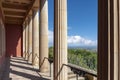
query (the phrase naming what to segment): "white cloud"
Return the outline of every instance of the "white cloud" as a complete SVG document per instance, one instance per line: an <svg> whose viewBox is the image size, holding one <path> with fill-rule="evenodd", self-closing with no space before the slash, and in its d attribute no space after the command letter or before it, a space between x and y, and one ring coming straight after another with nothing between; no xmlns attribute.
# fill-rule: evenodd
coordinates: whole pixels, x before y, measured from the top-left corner
<svg viewBox="0 0 120 80"><path fill-rule="evenodd" d="M68 44L71 45L69 44L74 45L89 45L87 46L93 45L97 45L97 40L93 41L94 40L87 39L83 37L76 35L74 36L68 36Z"/></svg>
<svg viewBox="0 0 120 80"><path fill-rule="evenodd" d="M94 40L87 39L78 35L74 35L76 36L68 36L68 45L73 46L79 46L83 45L90 46L96 46L97 44L97 40L94 41ZM53 31L50 31L49 29L49 45L53 45Z"/></svg>

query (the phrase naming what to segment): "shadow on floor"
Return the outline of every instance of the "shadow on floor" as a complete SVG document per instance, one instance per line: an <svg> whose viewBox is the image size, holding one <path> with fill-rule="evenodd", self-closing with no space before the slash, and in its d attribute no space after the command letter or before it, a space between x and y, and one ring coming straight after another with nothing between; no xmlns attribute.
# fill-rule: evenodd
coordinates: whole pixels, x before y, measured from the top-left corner
<svg viewBox="0 0 120 80"><path fill-rule="evenodd" d="M29 65L33 65L31 63L23 62L16 61L14 60L9 60L12 62L23 64Z"/></svg>
<svg viewBox="0 0 120 80"><path fill-rule="evenodd" d="M29 67L22 66L10 63L10 65L16 67L28 70L39 72L39 71L40 70L36 69Z"/></svg>
<svg viewBox="0 0 120 80"><path fill-rule="evenodd" d="M27 78L31 80L50 80L48 79L44 78L40 76L34 76L34 73L33 75L25 73L12 70L11 73L13 74L17 74L15 75L21 76Z"/></svg>
<svg viewBox="0 0 120 80"><path fill-rule="evenodd" d="M9 62L10 58L6 58L5 60L5 64L3 68L2 77L1 75L1 80L12 80L9 76L9 74L11 70L10 65L10 60Z"/></svg>
<svg viewBox="0 0 120 80"><path fill-rule="evenodd" d="M26 61L28 61L20 57L15 58L17 57L11 57L11 60L20 60L24 61L22 60Z"/></svg>
<svg viewBox="0 0 120 80"><path fill-rule="evenodd" d="M29 67L31 65L28 64L28 67L24 66L25 65L19 65L22 64L26 64L27 66L27 61L26 63L24 62L19 62L23 60L24 61L23 59L13 59L17 61L14 61L10 59L10 58L6 58L5 65L6 65L3 70L2 80L51 80L49 79L41 77L43 76L38 75L36 71L39 71L31 67ZM22 69L23 72L21 72ZM13 64L16 63L18 64ZM19 70L16 70L17 69Z"/></svg>

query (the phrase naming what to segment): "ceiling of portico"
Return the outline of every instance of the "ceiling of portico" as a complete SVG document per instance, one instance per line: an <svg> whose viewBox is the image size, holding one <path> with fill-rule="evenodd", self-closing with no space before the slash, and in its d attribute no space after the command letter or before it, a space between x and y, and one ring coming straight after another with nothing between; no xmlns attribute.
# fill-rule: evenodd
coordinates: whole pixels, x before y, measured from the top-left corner
<svg viewBox="0 0 120 80"><path fill-rule="evenodd" d="M39 0L1 0L2 9L3 15L5 22L5 23L16 24L23 24L24 21L31 11L32 8L34 7L38 7L39 6L38 2L39 4Z"/></svg>

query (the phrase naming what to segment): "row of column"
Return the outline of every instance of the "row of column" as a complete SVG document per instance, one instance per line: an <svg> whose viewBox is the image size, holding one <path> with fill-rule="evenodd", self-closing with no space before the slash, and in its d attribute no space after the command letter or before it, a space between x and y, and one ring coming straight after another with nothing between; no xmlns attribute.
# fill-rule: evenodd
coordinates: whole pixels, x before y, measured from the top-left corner
<svg viewBox="0 0 120 80"><path fill-rule="evenodd" d="M38 12L39 14L38 9L40 8L33 8L32 10L32 14L27 17L23 27L23 47L24 57L27 61L28 59L28 62L32 62L33 65L39 65L39 60L38 62L39 58L39 17Z"/></svg>
<svg viewBox="0 0 120 80"><path fill-rule="evenodd" d="M40 5L39 9L37 8L33 8L32 11L32 15L29 16L26 20L23 27L23 51L25 59L31 61L32 58L32 64L34 65L39 64L41 73L42 72L44 72L48 71L48 66L49 68L48 61L44 58L46 57L48 58L48 25L48 0L40 0ZM54 16L54 80L67 80L67 68L64 66L63 68L63 64L67 64L67 0L55 0L54 3L55 3L54 8L55 11L53 12L55 13ZM39 14L38 12L39 10ZM42 67L41 65L42 63ZM31 56L33 57L30 57Z"/></svg>

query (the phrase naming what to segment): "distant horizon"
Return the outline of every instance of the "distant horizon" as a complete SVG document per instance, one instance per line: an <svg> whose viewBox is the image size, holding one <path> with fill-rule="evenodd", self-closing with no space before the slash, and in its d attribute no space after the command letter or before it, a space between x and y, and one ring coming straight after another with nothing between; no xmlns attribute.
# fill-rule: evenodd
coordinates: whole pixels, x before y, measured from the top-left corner
<svg viewBox="0 0 120 80"><path fill-rule="evenodd" d="M78 47L83 48L81 47L85 48L92 47L97 48L97 46L66 46L69 48L80 48ZM48 46L51 47L55 47L53 46Z"/></svg>

